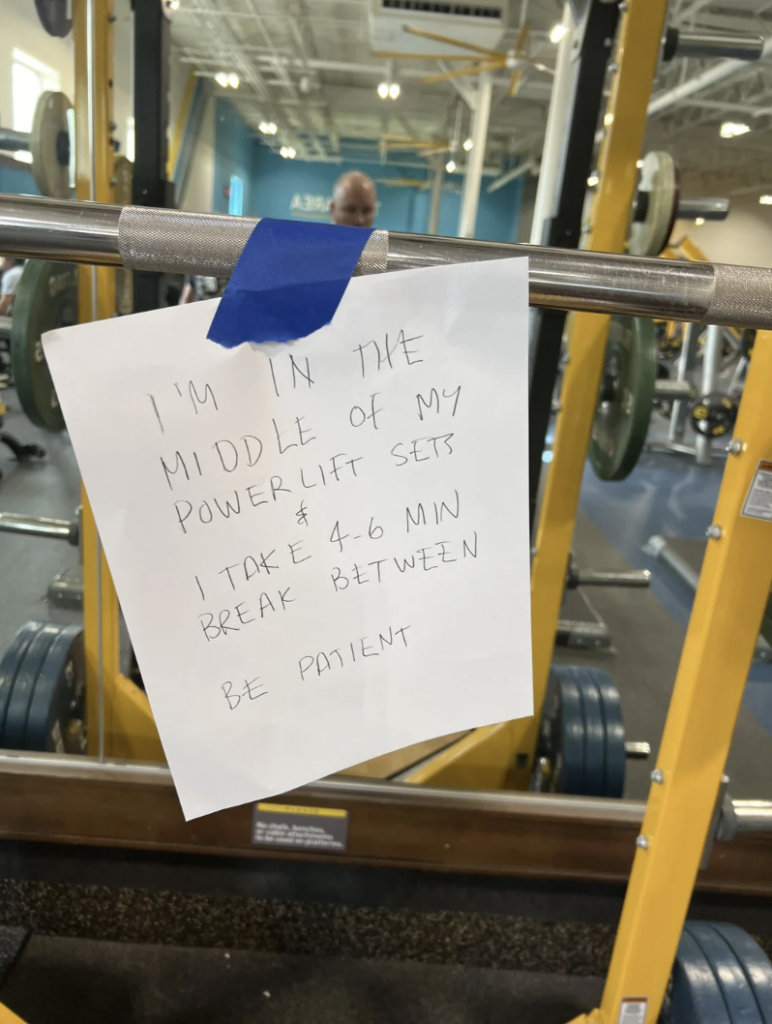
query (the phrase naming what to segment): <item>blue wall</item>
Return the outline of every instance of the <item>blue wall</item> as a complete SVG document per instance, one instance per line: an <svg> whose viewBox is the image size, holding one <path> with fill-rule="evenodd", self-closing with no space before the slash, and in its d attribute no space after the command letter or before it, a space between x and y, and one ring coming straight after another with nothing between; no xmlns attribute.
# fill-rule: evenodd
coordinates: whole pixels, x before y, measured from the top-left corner
<svg viewBox="0 0 772 1024"><path fill-rule="evenodd" d="M412 167L365 165L345 161L340 164L316 163L282 159L255 139L250 207L244 210L252 215L316 220L327 219L326 211L310 212L292 208L293 198L314 197L329 197L336 178L347 170L361 169L378 181L379 210L375 226L396 231L426 232L428 224L431 200L431 189L388 186L380 179L393 178L427 179L427 170ZM515 241L522 183L519 179L491 194L485 193L485 184L491 180L485 178L479 202L476 237L496 241ZM455 236L458 224L462 175L446 176L446 185L453 187L444 189L438 230L440 234Z"/></svg>
<svg viewBox="0 0 772 1024"><path fill-rule="evenodd" d="M1 161L0 166L0 192L5 193L35 195L41 195L30 170L22 169L23 165L14 162L10 167L11 161Z"/></svg>
<svg viewBox="0 0 772 1024"><path fill-rule="evenodd" d="M361 169L376 179L403 178L427 180L429 169L391 165L387 167L346 161L336 164L287 160L275 154L258 139L227 100L216 100L215 160L213 212L228 213L227 189L231 175L238 175L244 182L244 215L327 221L326 201L338 176L348 170ZM389 186L378 180L379 211L375 226L391 230L423 233L427 230L431 199L430 189ZM491 195L484 191L489 179L484 179L479 202L476 237L496 241L516 241L522 181L514 181ZM439 234L455 236L458 224L462 175L446 176L439 225Z"/></svg>
<svg viewBox="0 0 772 1024"><path fill-rule="evenodd" d="M228 214L228 200L226 192L229 186L231 176L236 175L242 179L244 191L243 214L249 216L254 205L251 198L253 171L254 134L227 100L217 98L215 108L215 161L212 212Z"/></svg>

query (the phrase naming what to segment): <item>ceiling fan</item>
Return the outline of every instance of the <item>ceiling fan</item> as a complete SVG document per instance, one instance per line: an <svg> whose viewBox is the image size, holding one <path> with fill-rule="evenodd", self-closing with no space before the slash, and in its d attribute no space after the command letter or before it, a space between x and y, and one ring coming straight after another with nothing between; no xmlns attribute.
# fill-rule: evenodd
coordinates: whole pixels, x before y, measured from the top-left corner
<svg viewBox="0 0 772 1024"><path fill-rule="evenodd" d="M414 138L407 136L391 135L387 134L380 137L380 146L385 150L394 152L407 151L414 151L422 154L445 153L450 147L449 140L435 140Z"/></svg>
<svg viewBox="0 0 772 1024"><path fill-rule="evenodd" d="M527 23L521 27L514 47L504 52L493 50L407 25L402 28L410 34L469 51L467 54L422 54L391 52L377 52L373 56L405 60L410 59L452 61L464 61L466 66L458 69L426 76L420 80L425 84L430 84L485 72L506 70L511 72L507 94L512 97L516 96L522 83L524 70L531 69L554 75L554 70L530 57L526 51L530 28Z"/></svg>

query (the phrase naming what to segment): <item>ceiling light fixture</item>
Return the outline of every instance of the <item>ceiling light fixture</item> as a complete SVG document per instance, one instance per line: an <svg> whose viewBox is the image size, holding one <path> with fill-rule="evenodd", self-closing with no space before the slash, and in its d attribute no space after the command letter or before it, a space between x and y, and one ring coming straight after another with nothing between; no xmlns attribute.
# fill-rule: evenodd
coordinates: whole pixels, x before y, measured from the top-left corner
<svg viewBox="0 0 772 1024"><path fill-rule="evenodd" d="M743 123L725 122L721 124L720 131L720 136L723 138L733 138L745 134L751 130L749 125Z"/></svg>
<svg viewBox="0 0 772 1024"><path fill-rule="evenodd" d="M454 173L456 169L456 165L455 161L451 158L446 164L445 168L447 173Z"/></svg>
<svg viewBox="0 0 772 1024"><path fill-rule="evenodd" d="M397 82L392 82L389 87L389 95L390 99L395 100L399 97L401 90L400 84Z"/></svg>
<svg viewBox="0 0 772 1024"><path fill-rule="evenodd" d="M772 205L772 195L768 194L762 194L759 199L759 203L762 205Z"/></svg>
<svg viewBox="0 0 772 1024"><path fill-rule="evenodd" d="M472 138L467 138L463 144L463 149L467 152L471 151L474 143Z"/></svg>
<svg viewBox="0 0 772 1024"><path fill-rule="evenodd" d="M705 217L697 217L694 222L696 226L700 226L704 225L705 221Z"/></svg>
<svg viewBox="0 0 772 1024"><path fill-rule="evenodd" d="M604 115L603 123L605 127L610 127L614 120L614 114L610 112Z"/></svg>
<svg viewBox="0 0 772 1024"><path fill-rule="evenodd" d="M217 84L223 89L229 87L236 89L239 87L240 81L239 77L235 72L228 73L224 71L221 71L215 74L214 78Z"/></svg>
<svg viewBox="0 0 772 1024"><path fill-rule="evenodd" d="M273 122L260 121L259 126L259 131L264 134L269 135L275 135L277 131L277 125Z"/></svg>
<svg viewBox="0 0 772 1024"><path fill-rule="evenodd" d="M589 176L587 180L587 185L590 187L596 187L599 183L599 175L597 171Z"/></svg>
<svg viewBox="0 0 772 1024"><path fill-rule="evenodd" d="M382 99L387 99L389 95L389 83L383 80L377 87L378 96Z"/></svg>
<svg viewBox="0 0 772 1024"><path fill-rule="evenodd" d="M549 36L550 42L557 44L562 40L567 33L568 29L564 24L559 23L554 25L550 31Z"/></svg>
<svg viewBox="0 0 772 1024"><path fill-rule="evenodd" d="M640 159L636 161L636 166L639 170L643 167L644 161Z"/></svg>
<svg viewBox="0 0 772 1024"><path fill-rule="evenodd" d="M290 159L294 159L296 155L296 151L293 147L289 146L282 146L280 149L280 154L283 158Z"/></svg>

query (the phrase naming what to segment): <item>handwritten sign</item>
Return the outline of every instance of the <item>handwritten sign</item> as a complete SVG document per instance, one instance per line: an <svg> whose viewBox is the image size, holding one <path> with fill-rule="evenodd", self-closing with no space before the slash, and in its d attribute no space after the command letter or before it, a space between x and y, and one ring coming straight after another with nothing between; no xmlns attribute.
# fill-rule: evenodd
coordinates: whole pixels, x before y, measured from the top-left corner
<svg viewBox="0 0 772 1024"><path fill-rule="evenodd" d="M372 757L428 738L532 713L527 460L527 262L517 259L352 279L331 325L298 342L223 348L205 339L218 300L68 328L45 335L44 346L184 813L189 818L286 791Z"/></svg>

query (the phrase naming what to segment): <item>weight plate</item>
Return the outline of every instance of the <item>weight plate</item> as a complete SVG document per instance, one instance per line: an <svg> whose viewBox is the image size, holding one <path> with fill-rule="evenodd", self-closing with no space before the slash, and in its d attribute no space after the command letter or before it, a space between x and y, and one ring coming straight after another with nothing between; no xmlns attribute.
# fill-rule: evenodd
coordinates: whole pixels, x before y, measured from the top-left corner
<svg viewBox="0 0 772 1024"><path fill-rule="evenodd" d="M669 153L655 151L647 154L643 160L640 176L637 201L628 241L629 254L641 256L657 256L663 251L670 237L677 214L679 195L679 178L677 165Z"/></svg>
<svg viewBox="0 0 772 1024"><path fill-rule="evenodd" d="M684 930L695 940L712 969L722 993L731 1024L763 1024L761 1014L753 991L742 967L728 944L710 924L687 922Z"/></svg>
<svg viewBox="0 0 772 1024"><path fill-rule="evenodd" d="M50 646L39 671L29 707L23 750L50 751L60 753L84 753L85 683L83 640L83 627L76 625L57 627L58 632Z"/></svg>
<svg viewBox="0 0 772 1024"><path fill-rule="evenodd" d="M15 682L17 672L25 657L28 648L31 642L44 625L40 622L33 621L25 624L17 631L11 644L0 662L0 745L1 745L9 699Z"/></svg>
<svg viewBox="0 0 772 1024"><path fill-rule="evenodd" d="M721 990L710 964L695 939L685 930L681 936L670 982L658 1024L732 1024Z"/></svg>
<svg viewBox="0 0 772 1024"><path fill-rule="evenodd" d="M599 692L605 732L605 787L603 795L607 797L622 798L624 791L626 765L625 742L625 733L620 695L612 677L609 673L601 669L594 668L589 670L592 674Z"/></svg>
<svg viewBox="0 0 772 1024"><path fill-rule="evenodd" d="M712 927L728 944L743 969L755 996L764 1024L772 1024L772 964L768 956L753 938L741 928L731 924L713 923Z"/></svg>
<svg viewBox="0 0 772 1024"><path fill-rule="evenodd" d="M605 671L582 666L553 666L543 707L534 769L530 784L532 790L619 798L623 795L625 775L625 738L619 694L611 676Z"/></svg>
<svg viewBox="0 0 772 1024"><path fill-rule="evenodd" d="M5 724L0 741L6 749L23 750L29 708L40 670L50 647L58 632L60 627L46 623L35 635L30 642L18 666L6 709Z"/></svg>
<svg viewBox="0 0 772 1024"><path fill-rule="evenodd" d="M72 19L68 12L71 6L71 0L34 0L40 22L49 35L61 38L67 37L72 28Z"/></svg>
<svg viewBox="0 0 772 1024"><path fill-rule="evenodd" d="M30 150L32 157L32 173L41 194L52 198L69 199L73 190L70 183L70 155L74 147L71 131L73 120L72 105L66 95L60 92L45 91L40 95L35 108L30 139Z"/></svg>
<svg viewBox="0 0 772 1024"><path fill-rule="evenodd" d="M77 323L77 267L70 263L29 260L24 267L15 295L11 328L11 354L13 374L20 403L25 414L36 425L55 432L64 430L65 424L44 354L41 339L42 333Z"/></svg>
<svg viewBox="0 0 772 1024"><path fill-rule="evenodd" d="M651 320L622 316L611 319L602 379L589 448L590 462L599 478L605 480L622 480L628 476L639 458L645 442L653 406L658 362L658 349L654 324Z"/></svg>
<svg viewBox="0 0 772 1024"><path fill-rule="evenodd" d="M720 392L716 392L698 398L693 405L691 413L692 426L696 432L704 436L713 437L722 437L731 431L737 418L738 404L727 395Z"/></svg>
<svg viewBox="0 0 772 1024"><path fill-rule="evenodd" d="M531 782L531 789L565 793L582 794L584 781L584 736L585 730L580 693L572 677L571 666L552 666L543 708L536 757L536 765ZM546 774L541 768L547 765Z"/></svg>
<svg viewBox="0 0 772 1024"><path fill-rule="evenodd" d="M119 155L115 157L114 166L115 190L114 195L116 204L122 206L131 205L132 199L133 163L125 156Z"/></svg>
<svg viewBox="0 0 772 1024"><path fill-rule="evenodd" d="M572 672L574 681L579 691L585 728L584 737L584 774L582 794L589 796L605 796L605 750L606 740L600 694L593 678L585 667L574 667Z"/></svg>

